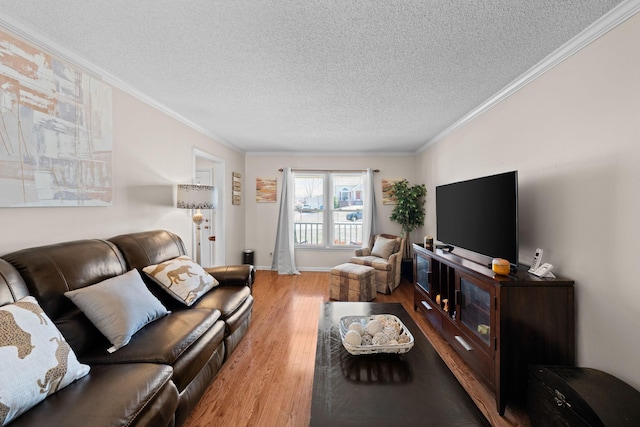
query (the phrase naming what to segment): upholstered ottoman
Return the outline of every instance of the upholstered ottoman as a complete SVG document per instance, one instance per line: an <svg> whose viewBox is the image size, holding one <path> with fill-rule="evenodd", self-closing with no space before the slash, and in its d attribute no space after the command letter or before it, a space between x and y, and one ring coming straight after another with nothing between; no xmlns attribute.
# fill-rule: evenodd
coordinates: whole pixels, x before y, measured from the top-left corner
<svg viewBox="0 0 640 427"><path fill-rule="evenodd" d="M330 298L335 300L350 301L369 301L376 298L375 272L374 268L367 266L348 263L344 263L331 269L330 286Z"/></svg>

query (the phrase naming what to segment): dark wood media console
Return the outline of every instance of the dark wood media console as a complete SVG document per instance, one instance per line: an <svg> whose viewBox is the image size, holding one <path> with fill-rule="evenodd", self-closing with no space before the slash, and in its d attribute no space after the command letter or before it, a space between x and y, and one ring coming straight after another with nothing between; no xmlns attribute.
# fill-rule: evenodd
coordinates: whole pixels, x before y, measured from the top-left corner
<svg viewBox="0 0 640 427"><path fill-rule="evenodd" d="M422 311L434 328L440 332L466 363L470 366L495 394L498 413L503 415L508 400L524 402L528 378L528 366L532 364L543 365L575 365L574 281L560 278L539 278L528 273L526 268L522 267L508 276L496 275L490 268L441 250L430 251L414 243L414 309Z"/></svg>

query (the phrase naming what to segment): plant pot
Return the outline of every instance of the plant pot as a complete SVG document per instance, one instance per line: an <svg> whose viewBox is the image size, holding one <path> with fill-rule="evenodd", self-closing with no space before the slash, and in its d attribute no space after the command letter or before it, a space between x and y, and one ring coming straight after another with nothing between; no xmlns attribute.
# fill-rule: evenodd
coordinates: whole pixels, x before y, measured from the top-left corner
<svg viewBox="0 0 640 427"><path fill-rule="evenodd" d="M403 258L401 262L401 276L411 282L413 282L413 259L411 258Z"/></svg>

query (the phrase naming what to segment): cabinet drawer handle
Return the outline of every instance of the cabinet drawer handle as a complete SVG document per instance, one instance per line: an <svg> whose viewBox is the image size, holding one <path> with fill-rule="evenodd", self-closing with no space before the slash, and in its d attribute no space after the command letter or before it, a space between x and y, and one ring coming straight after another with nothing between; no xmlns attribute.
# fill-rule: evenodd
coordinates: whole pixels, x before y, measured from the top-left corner
<svg viewBox="0 0 640 427"><path fill-rule="evenodd" d="M421 301L421 303L428 311L432 310L432 307L425 301Z"/></svg>
<svg viewBox="0 0 640 427"><path fill-rule="evenodd" d="M467 351L471 351L474 349L460 336L455 336L455 338Z"/></svg>

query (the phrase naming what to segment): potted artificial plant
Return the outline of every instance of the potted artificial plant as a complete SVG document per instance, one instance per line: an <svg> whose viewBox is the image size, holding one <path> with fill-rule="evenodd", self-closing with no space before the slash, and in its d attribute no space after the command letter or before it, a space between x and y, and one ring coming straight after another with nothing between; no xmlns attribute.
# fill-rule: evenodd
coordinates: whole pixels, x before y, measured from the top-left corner
<svg viewBox="0 0 640 427"><path fill-rule="evenodd" d="M425 214L424 203L425 205L426 188L424 184L410 186L408 181L405 179L395 182L392 186L392 193L396 200L396 204L390 217L391 220L401 225L402 231L402 236L405 240L405 245L403 257L403 273L412 281L413 268L410 247L411 249L410 233L420 226L424 224Z"/></svg>

